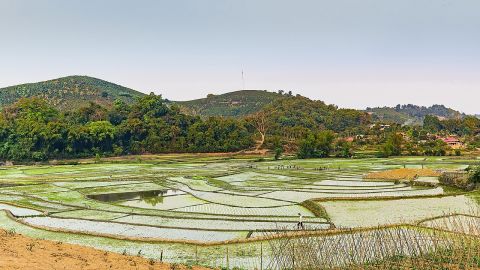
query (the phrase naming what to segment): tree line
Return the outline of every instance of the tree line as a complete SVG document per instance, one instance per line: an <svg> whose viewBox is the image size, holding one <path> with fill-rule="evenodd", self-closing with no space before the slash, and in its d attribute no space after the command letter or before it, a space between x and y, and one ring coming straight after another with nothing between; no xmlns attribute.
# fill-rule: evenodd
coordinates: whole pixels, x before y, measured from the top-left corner
<svg viewBox="0 0 480 270"><path fill-rule="evenodd" d="M0 115L0 158L4 160L14 160L18 161L27 160L39 161L56 158L90 157L96 155L113 155L176 152L228 152L246 149L253 146L253 140L247 122L242 120L213 117L203 120L198 117L191 116L181 113L179 108L175 105L168 106L160 96L149 95L140 98L134 104L130 105L120 100L115 101L112 107L106 108L94 103L76 110L61 112L49 105L44 99L36 98L23 98L12 105L3 109Z"/></svg>
<svg viewBox="0 0 480 270"><path fill-rule="evenodd" d="M411 127L392 124L387 128L382 125L373 125L369 114L358 110L342 109L297 95L276 100L256 113L245 117L230 118L226 117L210 117L205 119L183 113L177 104L165 101L161 96L151 94L138 98L136 102L129 104L121 100L116 100L112 106L106 107L93 103L86 106L68 111L59 111L40 98L22 98L12 105L4 108L0 114L0 159L20 161L41 161L49 159L90 157L98 155L103 156L113 156L131 154L199 152L234 152L249 149L253 150L263 148L272 149L278 159L283 152L296 153L299 158L317 158L333 156L342 157L351 157L355 151L375 147L381 156L408 155L445 155L449 149L443 141L437 139L437 135L445 135L456 134L468 140L471 147L480 147L480 120L474 117L466 117L461 119L441 120L433 116L426 116L424 126ZM354 141L344 139L355 137Z"/></svg>

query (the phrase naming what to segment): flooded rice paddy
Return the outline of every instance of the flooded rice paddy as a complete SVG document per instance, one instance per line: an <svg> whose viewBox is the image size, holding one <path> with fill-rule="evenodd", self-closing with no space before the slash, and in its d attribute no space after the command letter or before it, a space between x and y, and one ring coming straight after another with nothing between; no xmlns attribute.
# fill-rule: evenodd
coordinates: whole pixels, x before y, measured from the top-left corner
<svg viewBox="0 0 480 270"><path fill-rule="evenodd" d="M98 200L104 202L114 202L128 200L142 200L146 201L151 200L158 198L159 202L166 196L171 196L176 195L185 194L185 192L178 190L151 190L147 191L135 191L129 192L113 193L99 194L87 195L88 198Z"/></svg>
<svg viewBox="0 0 480 270"><path fill-rule="evenodd" d="M430 185L414 185L383 180L365 181L363 175L372 172L407 167L424 167L434 169L463 169L473 160L426 158L364 159L357 160L341 159L269 161L255 162L251 159L235 159L191 157L173 158L159 156L156 160L134 163L130 161L98 164L21 166L6 167L0 170L0 211L2 215L0 227L21 229L33 237L58 239L60 234L68 242L85 244L83 239L95 239L92 245L108 250L117 249L106 244L112 241L128 250L142 246L133 240L145 241L144 247L165 249L166 257L173 262L186 262L199 252L192 243L214 244L216 248L203 248L203 259L211 266L225 266L225 250L220 241L247 241L243 244L232 244L229 264L247 268L258 263L259 242L250 242L274 231L295 232L300 213L308 230L323 231L333 228L358 228L401 223L413 224L449 213L471 213L477 206L477 193L458 195L456 191L439 186L436 177L418 179ZM145 256L154 257L159 254L144 250ZM7 211L13 215L13 219L6 216Z"/></svg>
<svg viewBox="0 0 480 270"><path fill-rule="evenodd" d="M470 213L477 207L475 202L463 194L458 196L451 196L439 198L406 199L394 200L370 201L363 201L360 203L357 201L332 201L322 202L321 205L325 208L333 223L344 228L351 228L381 226L390 224L409 223L436 216L441 216L450 213Z"/></svg>

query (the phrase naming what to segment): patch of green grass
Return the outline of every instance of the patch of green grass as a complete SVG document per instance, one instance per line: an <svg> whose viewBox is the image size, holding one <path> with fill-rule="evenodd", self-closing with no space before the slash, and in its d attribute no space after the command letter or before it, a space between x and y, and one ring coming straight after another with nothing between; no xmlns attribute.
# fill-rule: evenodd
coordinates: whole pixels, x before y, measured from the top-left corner
<svg viewBox="0 0 480 270"><path fill-rule="evenodd" d="M229 183L225 181L220 180L216 178L207 178L207 183L210 185L221 188L225 190L233 190L237 189L236 187Z"/></svg>
<svg viewBox="0 0 480 270"><path fill-rule="evenodd" d="M313 213L315 217L324 218L329 221L330 221L330 219L327 212L325 208L318 203L310 200L307 200L300 203L300 205L304 207Z"/></svg>

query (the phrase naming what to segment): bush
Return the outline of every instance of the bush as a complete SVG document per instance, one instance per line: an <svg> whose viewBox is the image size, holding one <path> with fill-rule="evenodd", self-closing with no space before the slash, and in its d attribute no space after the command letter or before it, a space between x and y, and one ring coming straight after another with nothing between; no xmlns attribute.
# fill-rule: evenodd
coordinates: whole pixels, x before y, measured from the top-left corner
<svg viewBox="0 0 480 270"><path fill-rule="evenodd" d="M47 159L47 157L45 153L38 151L34 152L33 152L31 156L32 160L37 161L43 161Z"/></svg>
<svg viewBox="0 0 480 270"><path fill-rule="evenodd" d="M95 158L94 162L96 163L100 163L101 161L101 157L99 153L98 152L95 156Z"/></svg>
<svg viewBox="0 0 480 270"><path fill-rule="evenodd" d="M439 179L440 183L444 185L462 189L465 190L470 190L474 189L474 186L471 181L468 173L459 171L459 172L443 172Z"/></svg>
<svg viewBox="0 0 480 270"><path fill-rule="evenodd" d="M480 183L480 166L477 166L473 167L469 167L469 180L474 183Z"/></svg>

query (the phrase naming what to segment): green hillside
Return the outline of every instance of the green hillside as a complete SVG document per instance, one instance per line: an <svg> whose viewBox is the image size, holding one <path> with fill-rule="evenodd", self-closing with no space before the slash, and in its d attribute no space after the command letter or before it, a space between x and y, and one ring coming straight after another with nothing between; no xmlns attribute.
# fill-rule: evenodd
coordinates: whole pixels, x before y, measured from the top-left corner
<svg viewBox="0 0 480 270"><path fill-rule="evenodd" d="M260 90L243 90L239 91L231 92L219 95L209 95L205 98L188 101L177 102L185 112L189 114L202 116L206 117L211 116L216 116L233 117L244 116L258 111L268 104L277 99L285 97L284 95L272 92Z"/></svg>
<svg viewBox="0 0 480 270"><path fill-rule="evenodd" d="M42 82L23 84L0 89L0 107L12 104L20 98L25 97L40 97L46 99L48 103L61 110L78 108L91 102L108 105L117 99L120 99L128 103L132 103L136 98L144 95L143 93L112 83L99 79L86 76L70 76Z"/></svg>
<svg viewBox="0 0 480 270"><path fill-rule="evenodd" d="M453 119L462 118L466 115L450 108L448 108L443 105L435 105L428 107L409 104L407 105L398 105L395 107L385 107L367 108L366 111L372 114L372 119L375 121L389 122L401 124L406 125L423 125L423 121L425 116L430 115L436 116L440 118L447 119Z"/></svg>

